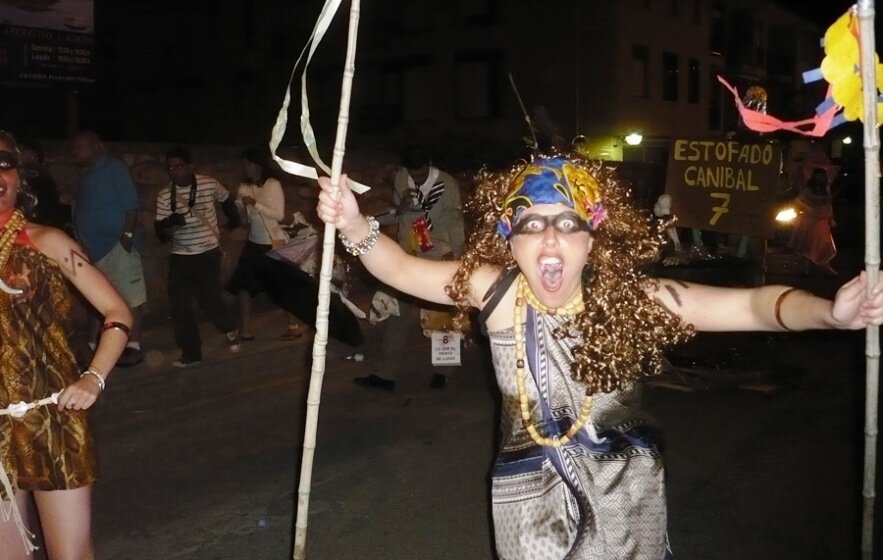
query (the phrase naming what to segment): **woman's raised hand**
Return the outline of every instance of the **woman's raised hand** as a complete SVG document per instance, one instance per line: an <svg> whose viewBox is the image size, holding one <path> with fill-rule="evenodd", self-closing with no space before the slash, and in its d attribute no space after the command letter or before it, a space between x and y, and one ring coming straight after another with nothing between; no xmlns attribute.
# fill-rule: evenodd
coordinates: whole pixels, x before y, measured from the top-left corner
<svg viewBox="0 0 883 560"><path fill-rule="evenodd" d="M859 276L841 287L836 294L832 311L833 318L842 328L859 329L872 325L883 325L883 278L868 297L867 292L868 279L866 272L862 271Z"/></svg>
<svg viewBox="0 0 883 560"><path fill-rule="evenodd" d="M358 204L348 185L347 177L344 173L340 178L339 197L335 201L330 178L325 176L318 178L320 190L317 212L319 217L323 222L333 225L345 234L354 226L361 225L364 221L360 214Z"/></svg>

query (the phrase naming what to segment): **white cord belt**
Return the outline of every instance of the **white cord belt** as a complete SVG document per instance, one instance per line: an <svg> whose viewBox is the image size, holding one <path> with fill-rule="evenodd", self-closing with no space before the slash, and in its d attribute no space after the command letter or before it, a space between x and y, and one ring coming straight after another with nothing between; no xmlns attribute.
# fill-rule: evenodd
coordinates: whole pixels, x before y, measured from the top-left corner
<svg viewBox="0 0 883 560"><path fill-rule="evenodd" d="M14 489L0 461L0 486L4 490L9 501L0 500L0 521L7 522L11 519L16 524L22 539L23 546L28 554L37 549L33 541L35 535L27 529L14 497ZM21 402L11 404L0 410L0 416L9 416L13 418L21 418L29 411L38 407L58 403L59 391L47 397L30 403Z"/></svg>
<svg viewBox="0 0 883 560"><path fill-rule="evenodd" d="M8 415L14 418L22 418L28 411L41 406L58 403L58 398L61 392L55 392L51 396L29 403L22 401L8 405L6 408L0 409L0 416Z"/></svg>

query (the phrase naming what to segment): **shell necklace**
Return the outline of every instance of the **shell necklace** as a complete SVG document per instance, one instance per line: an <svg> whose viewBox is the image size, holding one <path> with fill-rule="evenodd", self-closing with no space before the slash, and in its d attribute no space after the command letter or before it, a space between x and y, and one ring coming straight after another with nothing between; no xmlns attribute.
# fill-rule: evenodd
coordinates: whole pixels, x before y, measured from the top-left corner
<svg viewBox="0 0 883 560"><path fill-rule="evenodd" d="M513 325L514 331L516 367L516 383L518 392L522 422L523 426L537 444L542 446L561 447L570 441L588 421L592 406L592 396L587 394L577 419L572 424L564 436L551 438L543 436L536 427L531 416L529 405L528 393L526 388L525 361L525 333L526 329L524 304L526 303L540 312L549 315L574 315L583 311L585 307L581 290L568 302L564 306L553 309L546 306L540 302L532 291L523 275L518 275Z"/></svg>

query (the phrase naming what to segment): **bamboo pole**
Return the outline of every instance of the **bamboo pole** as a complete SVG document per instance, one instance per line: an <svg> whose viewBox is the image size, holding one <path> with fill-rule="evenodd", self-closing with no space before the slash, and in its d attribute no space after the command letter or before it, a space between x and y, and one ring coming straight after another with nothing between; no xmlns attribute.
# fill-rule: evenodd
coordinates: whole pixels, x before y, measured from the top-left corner
<svg viewBox="0 0 883 560"><path fill-rule="evenodd" d="M308 521L308 510L312 472L312 466L316 445L316 437L321 390L325 369L326 350L328 337L328 322L330 303L330 289L333 265L335 238L335 226L326 223L324 231L319 287L315 337L312 352L312 366L308 395L300 479L298 494L293 553L293 560L304 560L306 556L306 540ZM344 155L352 84L355 68L360 0L351 0L346 57L343 74L338 121L331 170L331 181L335 195L339 196L339 187Z"/></svg>
<svg viewBox="0 0 883 560"><path fill-rule="evenodd" d="M880 259L880 204L879 135L877 127L877 90L875 57L874 0L860 0L857 5L860 35L861 76L863 87L863 141L865 156L865 263L868 280L868 294L878 282ZM880 357L879 326L869 326L866 330L866 390L865 432L862 532L861 547L863 559L870 560L873 556L875 484L878 423L879 362Z"/></svg>

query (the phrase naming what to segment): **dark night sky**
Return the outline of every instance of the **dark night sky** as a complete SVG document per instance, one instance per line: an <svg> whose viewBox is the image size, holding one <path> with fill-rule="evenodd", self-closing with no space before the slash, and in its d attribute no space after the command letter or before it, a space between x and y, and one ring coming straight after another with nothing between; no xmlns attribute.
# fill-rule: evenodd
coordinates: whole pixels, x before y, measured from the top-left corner
<svg viewBox="0 0 883 560"><path fill-rule="evenodd" d="M135 135L150 139L154 136L181 136L193 127L184 125L183 132L171 130L179 123L173 118L164 118L167 112L153 107L127 107L126 99L133 92L114 76L119 67L137 68L142 59L130 60L125 55L131 49L156 51L155 61L183 48L182 43L165 40L165 35L175 35L158 29L147 34L140 29L144 24L140 21L131 24L137 27L131 28L114 20L118 0L96 0L96 23L100 29L96 37L100 74L98 84L85 88L80 92L78 116L81 126L95 126L111 136L128 137ZM45 88L17 89L5 88L10 91L0 91L0 116L7 126L33 127L33 135L58 138L66 135L68 102L62 90ZM772 0L825 29L855 3L847 0L812 2L808 0ZM289 70L289 58L293 61L294 51L300 49L300 41L294 41L285 56L268 56L262 60L259 72L262 76L279 74L281 83ZM172 56L167 65L168 70L158 74L157 88L182 80L179 56ZM199 24L196 16L178 8L173 22L164 21L164 28L176 22L179 28L186 28L185 23ZM209 134L217 140L227 140L241 136L240 132L219 126ZM319 4L321 0L300 0L298 10L307 11L313 3ZM224 43L233 44L242 38L232 33L224 33ZM219 65L212 72L236 71L235 64ZM134 118L141 112L154 114L153 119L145 123ZM206 5L203 0L173 0L178 3ZM258 117L278 111L278 104L274 103L271 109L262 110ZM271 93L281 96L282 86L273 82ZM153 121L169 121L152 133L148 125L159 126ZM208 109L199 103L190 103L187 107L188 115L196 107ZM135 36L136 45L125 43L125 36ZM883 10L878 10L877 22L883 17ZM213 118L212 122L223 123L222 118ZM17 108L4 111L3 106ZM207 76L196 76L204 81ZM121 123L132 123L128 128ZM252 118L261 122L268 120Z"/></svg>
<svg viewBox="0 0 883 560"><path fill-rule="evenodd" d="M773 3L780 5L801 16L826 28L832 24L841 15L857 2L839 0L834 1L826 0L813 2L810 0L773 0ZM879 20L880 15L880 11L878 10L876 16Z"/></svg>

